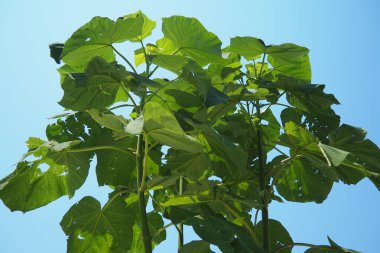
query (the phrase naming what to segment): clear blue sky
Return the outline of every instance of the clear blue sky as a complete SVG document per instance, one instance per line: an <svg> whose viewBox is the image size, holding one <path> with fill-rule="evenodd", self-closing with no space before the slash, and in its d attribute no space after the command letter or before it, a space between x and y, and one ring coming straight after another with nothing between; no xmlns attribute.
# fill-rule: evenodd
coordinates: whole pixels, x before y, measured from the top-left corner
<svg viewBox="0 0 380 253"><path fill-rule="evenodd" d="M26 150L24 142L30 136L44 137L45 127L50 121L45 118L63 111L57 103L62 95L56 70L57 66L49 57L48 44L52 42L63 42L79 27L97 15L115 18L140 9L152 19L158 21L167 16L180 15L196 17L211 31L217 34L226 46L231 36L246 35L262 38L267 44L291 42L308 47L311 51L311 60L313 72L313 82L327 84L326 90L335 94L342 104L335 108L345 122L368 130L368 135L375 143L380 144L379 115L379 101L380 83L377 75L380 70L380 5L379 1L323 0L314 1L300 0L267 0L203 1L165 0L122 0L38 1L16 0L9 1L1 0L0 5L0 88L1 127L0 136L0 178L14 170L13 166ZM296 242L327 243L327 234L339 244L368 253L378 253L380 218L380 193L365 179L356 186L335 185L328 199L323 205L290 203L273 205L270 210L270 217L281 221ZM90 178L83 189L71 200L64 197L43 208L24 214L18 212L12 213L0 202L0 252L20 253L24 252L35 253L66 252L65 236L59 225L60 219L69 207L85 195L93 195L104 202L108 189L97 189L93 169ZM172 239L157 248L155 252L162 253L175 252L176 241L175 234L170 232ZM138 46L130 44L122 48L128 56ZM160 37L160 24L150 42ZM294 252L304 252L302 248ZM186 240L194 239L189 235Z"/></svg>

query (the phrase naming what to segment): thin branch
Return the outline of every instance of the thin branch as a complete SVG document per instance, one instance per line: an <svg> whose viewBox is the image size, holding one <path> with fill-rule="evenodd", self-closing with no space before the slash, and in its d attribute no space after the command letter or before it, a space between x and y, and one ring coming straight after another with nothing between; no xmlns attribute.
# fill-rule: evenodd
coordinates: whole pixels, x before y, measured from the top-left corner
<svg viewBox="0 0 380 253"><path fill-rule="evenodd" d="M109 111L110 109L110 111L118 108L127 107L135 107L135 105L126 104L122 104L122 105L115 106L108 109Z"/></svg>
<svg viewBox="0 0 380 253"><path fill-rule="evenodd" d="M86 148L75 149L67 150L64 152L73 153L84 152L88 152L98 150L102 150L107 149L114 150L130 155L135 155L135 150L129 148L127 149L122 149L118 147L113 146L109 146L103 145L105 146L98 146Z"/></svg>
<svg viewBox="0 0 380 253"><path fill-rule="evenodd" d="M112 45L110 45L112 48L116 53L117 54L127 63L135 74L137 74L136 70L128 59L123 55Z"/></svg>

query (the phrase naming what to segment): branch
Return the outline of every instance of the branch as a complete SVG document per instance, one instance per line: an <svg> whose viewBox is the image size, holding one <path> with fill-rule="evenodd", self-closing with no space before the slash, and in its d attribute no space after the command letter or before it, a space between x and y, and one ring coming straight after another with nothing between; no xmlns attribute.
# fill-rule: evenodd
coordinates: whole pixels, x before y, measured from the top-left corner
<svg viewBox="0 0 380 253"><path fill-rule="evenodd" d="M123 55L112 45L110 45L115 52L117 54L127 63L135 74L137 74L136 70L135 69L129 60Z"/></svg>

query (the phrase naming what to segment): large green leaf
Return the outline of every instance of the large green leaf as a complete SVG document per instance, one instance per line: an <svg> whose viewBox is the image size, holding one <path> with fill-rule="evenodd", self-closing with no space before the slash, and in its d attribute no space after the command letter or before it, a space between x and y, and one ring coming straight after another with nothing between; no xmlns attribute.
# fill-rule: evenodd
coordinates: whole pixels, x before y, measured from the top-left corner
<svg viewBox="0 0 380 253"><path fill-rule="evenodd" d="M134 81L126 78L129 76L125 69L119 65L108 63L103 59L99 57L96 57L91 60L86 69L85 73L81 74L70 74L66 75L62 84L62 87L64 91L64 95L59 104L68 109L79 111L91 109L103 109L115 102L116 96L119 90L123 88L123 84Z"/></svg>
<svg viewBox="0 0 380 253"><path fill-rule="evenodd" d="M305 129L292 122L287 122L285 125L285 135L282 136L281 141L283 145L290 147L291 158L285 159L284 163L278 166L281 168L275 180L275 184L278 191L284 198L290 201L303 202L313 201L319 203L325 200L331 190L335 178L330 176L334 169L329 167L327 162L323 159L323 155L314 136ZM318 157L313 157L310 153L317 154Z"/></svg>
<svg viewBox="0 0 380 253"><path fill-rule="evenodd" d="M71 146L65 143L58 143L54 146L43 143L41 148L37 148L33 151L28 153L28 155L34 154L38 159L31 162L21 162L17 165L17 169L9 176L0 182L0 197L3 201L5 205L13 211L18 210L26 212L43 206L55 200L64 195L72 197L77 189L81 187L85 181L87 177L90 164L90 153L73 153L67 148ZM31 148L34 145L29 143Z"/></svg>
<svg viewBox="0 0 380 253"><path fill-rule="evenodd" d="M279 221L271 219L269 219L269 232L270 236L269 241L271 251L273 251L276 249L285 245L288 245L293 243L293 241L291 237L286 229ZM261 220L255 227L255 229L257 233L261 240L262 240L263 230L263 224ZM281 252L286 253L291 253L291 251L292 247L289 247L282 250L281 251Z"/></svg>
<svg viewBox="0 0 380 253"><path fill-rule="evenodd" d="M194 138L186 134L182 129L175 117L167 110L161 105L155 102L149 102L145 104L143 112L144 123L143 127L147 134L161 144L169 146L175 149L181 150L189 152L196 153L203 152L203 148L201 144Z"/></svg>
<svg viewBox="0 0 380 253"><path fill-rule="evenodd" d="M171 54L175 53L190 57L198 63L203 66L213 61L221 60L221 42L216 35L206 30L204 26L196 19L179 16L174 16L167 18L163 18L162 30L165 37L157 41L157 45L163 54Z"/></svg>
<svg viewBox="0 0 380 253"><path fill-rule="evenodd" d="M281 196L290 201L303 202L308 202L313 201L317 203L323 202L326 198L331 190L334 181L321 172L320 168L316 167L307 160L305 159L298 159L294 160L279 174L275 184L277 190Z"/></svg>
<svg viewBox="0 0 380 253"><path fill-rule="evenodd" d="M60 224L65 234L69 237L68 244L75 244L79 240L92 240L97 237L109 238L108 242L112 239L112 245L107 244L109 252L126 252L131 246L133 237L132 230L133 224L135 223L136 217L133 210L131 210L127 207L123 197L120 195L116 194L102 207L98 201L92 197L88 196L81 199L78 203L71 207L69 211L65 214ZM78 237L78 231L82 232L86 232L89 236ZM75 252L76 248L71 252Z"/></svg>
<svg viewBox="0 0 380 253"><path fill-rule="evenodd" d="M143 36L147 35L147 29L144 29L145 20L145 16L141 15L134 15L136 17L120 18L115 22L107 18L101 17L95 17L76 31L65 43L62 55L62 60L67 64L76 66L85 67L92 58L96 56L100 56L108 62L111 62L115 60L115 55L113 52L112 44L123 42L129 40L136 40L141 37L143 31L144 31Z"/></svg>
<svg viewBox="0 0 380 253"><path fill-rule="evenodd" d="M311 70L309 56L308 57L309 50L304 47L289 43L285 43L285 44L269 46L267 47L268 61L272 66L276 75L281 74L294 77L303 80L307 82L311 82Z"/></svg>
<svg viewBox="0 0 380 253"><path fill-rule="evenodd" d="M237 53L242 56L243 56L248 59L256 58L260 56L262 54L266 52L266 47L263 41L259 39L252 37L242 37L236 36L238 37L231 38L230 46L230 50L233 52Z"/></svg>

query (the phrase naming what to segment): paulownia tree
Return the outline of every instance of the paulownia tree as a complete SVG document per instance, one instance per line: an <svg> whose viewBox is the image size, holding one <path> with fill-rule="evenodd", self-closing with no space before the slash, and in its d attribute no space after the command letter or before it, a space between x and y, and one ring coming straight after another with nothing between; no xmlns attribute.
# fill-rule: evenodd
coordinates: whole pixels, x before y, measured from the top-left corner
<svg viewBox="0 0 380 253"><path fill-rule="evenodd" d="M14 172L0 181L0 197L9 210L26 212L44 206L66 194L70 199L86 180L92 160L96 160L96 173L99 186L108 185L112 190L104 207L92 196L85 197L69 209L60 223L64 232L68 237L67 252L149 252L166 238L165 230L172 225L178 232L178 251L182 253L193 252L212 252L209 245L215 245L223 252L246 252L268 253L290 252L293 246L309 246L308 253L354 252L338 245L329 238L329 246L294 242L280 222L269 218L268 207L272 201L314 202L321 203L327 198L334 182L354 184L367 177L380 189L380 151L374 143L367 139L365 130L341 123L331 106L339 103L333 95L324 93L324 85L312 84L308 49L294 44L266 45L262 40L252 37L233 37L228 47L221 48L221 41L194 18L175 16L163 19L162 27L163 37L154 43L146 43L146 39L157 24L139 11L115 20L97 16L80 28L63 44L50 44L51 55L57 63L65 62L58 70L64 95L59 104L67 110L56 118L56 122L46 127L47 140L31 137L26 143L29 150L22 158ZM117 49L117 44L128 41L136 44L134 64ZM191 226L201 239L184 245L184 225ZM143 73L136 72L139 65L145 66Z"/></svg>

